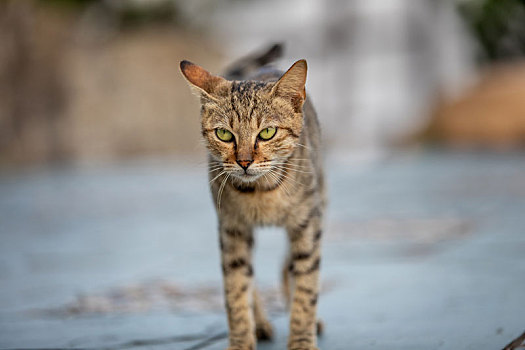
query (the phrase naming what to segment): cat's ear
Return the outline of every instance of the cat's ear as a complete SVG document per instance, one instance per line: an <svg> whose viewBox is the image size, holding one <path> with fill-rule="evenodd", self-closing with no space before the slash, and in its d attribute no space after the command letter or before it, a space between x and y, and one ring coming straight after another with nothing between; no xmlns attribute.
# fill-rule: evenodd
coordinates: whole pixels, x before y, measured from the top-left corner
<svg viewBox="0 0 525 350"><path fill-rule="evenodd" d="M198 89L202 92L210 96L217 92L219 86L228 81L224 78L214 75L210 73L201 67L190 62L185 60L180 62L180 68L182 73L186 79L190 84Z"/></svg>
<svg viewBox="0 0 525 350"><path fill-rule="evenodd" d="M279 96L285 98L290 99L296 110L296 112L300 112L303 103L306 97L305 87L307 72L307 65L306 60L302 59L295 62L277 82L272 91L275 96Z"/></svg>

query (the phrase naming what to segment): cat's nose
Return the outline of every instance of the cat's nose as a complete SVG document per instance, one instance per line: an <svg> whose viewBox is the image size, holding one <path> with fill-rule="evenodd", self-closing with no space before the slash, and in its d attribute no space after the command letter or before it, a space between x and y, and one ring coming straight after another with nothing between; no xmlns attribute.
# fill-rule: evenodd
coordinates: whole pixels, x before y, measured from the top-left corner
<svg viewBox="0 0 525 350"><path fill-rule="evenodd" d="M253 160L237 160L236 162L246 171L249 166L253 163Z"/></svg>

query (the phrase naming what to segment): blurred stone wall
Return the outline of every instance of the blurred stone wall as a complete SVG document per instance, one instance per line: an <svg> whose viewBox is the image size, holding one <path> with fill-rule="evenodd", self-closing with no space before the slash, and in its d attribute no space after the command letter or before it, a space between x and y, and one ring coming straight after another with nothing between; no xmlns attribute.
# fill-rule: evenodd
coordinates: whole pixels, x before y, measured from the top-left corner
<svg viewBox="0 0 525 350"><path fill-rule="evenodd" d="M64 119L66 93L63 66L65 56L66 34L63 29L68 27L68 20L57 13L44 14L29 1L5 1L0 4L0 75L0 160L9 162L23 159L30 162L42 160L61 159L66 153L61 125Z"/></svg>
<svg viewBox="0 0 525 350"><path fill-rule="evenodd" d="M67 9L45 6L40 2L20 0L0 3L0 96L0 163L4 165L46 163L57 161L73 162L111 159L132 156L158 154L193 154L204 151L200 144L198 97L193 96L179 72L179 60L190 59L212 70L218 70L221 62L220 50L209 41L203 31L185 29L177 23L158 23L129 27L122 25L114 12L95 3L81 9Z"/></svg>

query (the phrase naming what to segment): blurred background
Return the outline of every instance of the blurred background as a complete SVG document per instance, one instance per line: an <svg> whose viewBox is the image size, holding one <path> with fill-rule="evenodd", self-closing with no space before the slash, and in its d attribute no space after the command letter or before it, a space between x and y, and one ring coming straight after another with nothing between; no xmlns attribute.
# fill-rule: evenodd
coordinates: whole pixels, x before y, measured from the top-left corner
<svg viewBox="0 0 525 350"><path fill-rule="evenodd" d="M178 71L178 61L188 59L218 73L233 60L278 41L286 45L286 57L279 65L284 69L303 56L309 63L308 89L321 118L328 151L375 149L435 144L457 147L496 149L523 148L525 128L523 97L525 35L523 2L515 0L491 1L362 1L318 0L281 2L277 1L185 1L167 0L93 1L85 0L29 1L2 1L1 7L0 88L0 163L2 167L100 161L154 155L202 155L204 151L199 145L198 100L192 97Z"/></svg>
<svg viewBox="0 0 525 350"><path fill-rule="evenodd" d="M200 140L199 102L179 72L179 62L185 58L217 74L235 59L281 41L285 46L285 56L276 65L284 70L301 57L309 62L307 90L318 112L323 131L330 195L323 272L325 297L320 304L320 313L328 325L324 348L433 349L500 349L524 330L525 238L525 2L521 0L191 0L6 0L0 2L0 312L0 347L48 347L220 349L225 348L225 324L215 231L216 219L207 188L206 151ZM256 270L278 334L276 342L262 349L284 348L287 327L282 304L278 303L277 272L285 247L282 232L269 229L259 236Z"/></svg>

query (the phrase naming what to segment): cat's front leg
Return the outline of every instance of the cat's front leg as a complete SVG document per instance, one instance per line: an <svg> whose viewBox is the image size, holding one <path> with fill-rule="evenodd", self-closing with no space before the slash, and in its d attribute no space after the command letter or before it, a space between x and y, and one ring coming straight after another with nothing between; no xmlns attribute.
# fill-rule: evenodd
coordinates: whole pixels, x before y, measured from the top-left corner
<svg viewBox="0 0 525 350"><path fill-rule="evenodd" d="M316 349L316 311L318 295L319 268L320 264L321 211L317 206L305 211L302 217L296 219L287 229L290 241L290 249L291 251L289 269L294 280L290 314L290 334L288 344L288 350L311 350Z"/></svg>
<svg viewBox="0 0 525 350"><path fill-rule="evenodd" d="M220 244L224 287L225 303L228 318L229 332L229 346L228 350L251 350L255 349L255 328L254 317L252 308L253 286L252 278L253 274L252 261L253 232L252 228L233 224L222 223L220 226Z"/></svg>

